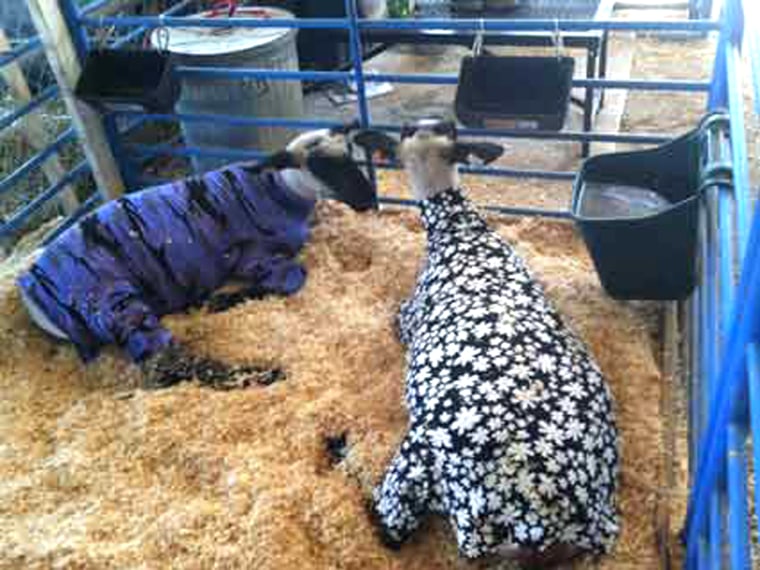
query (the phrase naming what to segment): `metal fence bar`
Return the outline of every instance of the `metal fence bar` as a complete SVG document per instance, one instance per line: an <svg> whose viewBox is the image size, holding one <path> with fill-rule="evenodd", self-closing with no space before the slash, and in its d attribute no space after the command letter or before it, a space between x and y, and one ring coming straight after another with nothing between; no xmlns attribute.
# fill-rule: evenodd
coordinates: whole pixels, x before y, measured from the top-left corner
<svg viewBox="0 0 760 570"><path fill-rule="evenodd" d="M639 80L635 79L623 80L606 79L575 78L571 81L573 87L590 87L610 89L620 89L662 91L708 92L710 86L710 82L674 80ZM459 77L455 74L408 74L368 73L366 82L390 82L406 84L425 84L456 85Z"/></svg>
<svg viewBox="0 0 760 570"><path fill-rule="evenodd" d="M255 150L242 150L221 148L199 147L186 146L176 147L164 144L155 145L133 144L124 144L124 149L140 156L155 156L164 154L183 157L202 156L221 158L228 158L234 160L258 160L265 157L268 153ZM569 181L575 179L576 173L572 172L550 171L545 170L494 168L467 166L460 169L461 173L519 178L531 178L562 181ZM382 169L397 170L401 167L397 164L383 163L373 165Z"/></svg>
<svg viewBox="0 0 760 570"><path fill-rule="evenodd" d="M717 384L720 388L711 402L708 427L702 441L702 456L698 468L687 520L687 563L693 563L710 496L725 464L721 459L726 453L726 429L743 387L746 346L760 336L760 245L760 215L755 215L752 224L739 288L741 301L733 307L729 334Z"/></svg>
<svg viewBox="0 0 760 570"><path fill-rule="evenodd" d="M746 146L746 132L744 114L744 98L742 86L742 64L740 46L733 45L727 46L726 55L727 90L729 109L735 110L731 115L731 151L734 168L734 176L738 183L734 185L737 205L736 218L736 230L738 246L738 259L743 259L746 248L748 225L748 219L751 213L750 204L748 157Z"/></svg>
<svg viewBox="0 0 760 570"><path fill-rule="evenodd" d="M72 226L95 207L103 198L97 190L96 192L80 205L76 211L75 211L43 240L42 245L46 246Z"/></svg>
<svg viewBox="0 0 760 570"><path fill-rule="evenodd" d="M753 465L756 476L760 469L760 345L757 340L747 346L746 357L746 363L748 383L748 389L750 413L749 415L753 445ZM755 513L760 513L760 484L755 483ZM758 529L756 540L760 543L760 529Z"/></svg>
<svg viewBox="0 0 760 570"><path fill-rule="evenodd" d="M746 44L747 52L750 65L750 74L753 85L755 113L760 118L760 23L757 22L760 17L760 9L757 2L744 2L746 21L745 28Z"/></svg>
<svg viewBox="0 0 760 570"><path fill-rule="evenodd" d="M687 0L683 0L679 1L659 2L657 4L638 2L615 2L615 8L623 10L628 9L635 9L639 10L654 9L658 10L667 9L679 9L688 8L691 3Z"/></svg>
<svg viewBox="0 0 760 570"><path fill-rule="evenodd" d="M135 111L115 111L114 116L138 118L136 122L125 130L122 135L146 121L173 122L177 121L188 122L210 122L235 126L252 126L309 129L329 128L342 125L340 121L320 119L295 119L248 117L232 115L193 113L174 113L168 114L146 113ZM458 130L458 134L463 137L483 137L529 139L550 139L560 141L577 141L616 142L642 144L660 144L673 139L677 134L659 135L647 133L631 133L623 134L594 132L564 131L560 132L505 129L475 129L463 128ZM401 126L372 123L372 128L389 132L400 132Z"/></svg>
<svg viewBox="0 0 760 570"><path fill-rule="evenodd" d="M313 129L328 128L340 126L341 122L337 120L321 119L293 119L250 117L234 115L199 113L171 113L167 114L151 113L144 113L137 111L121 111L113 113L117 116L126 117L137 117L146 121L171 122L179 121L186 122L210 122L234 126L250 126Z"/></svg>
<svg viewBox="0 0 760 570"><path fill-rule="evenodd" d="M233 79L254 78L263 78L284 81L309 81L330 82L354 79L354 72L348 71L296 71L250 68L199 67L191 66L177 66L176 73L181 76Z"/></svg>
<svg viewBox="0 0 760 570"><path fill-rule="evenodd" d="M152 28L161 26L170 27L185 27L190 26L198 28L285 28L308 29L347 29L351 26L345 18L282 19L276 18L264 20L256 18L234 18L234 25L227 19L201 19L184 17L134 16L120 16L118 17L80 17L79 21L82 26L95 28L106 27L126 28L135 27Z"/></svg>
<svg viewBox="0 0 760 570"><path fill-rule="evenodd" d="M427 19L419 21L385 19L381 20L361 20L360 28L370 30L404 30L425 29L471 31L475 32L482 29L486 32L525 31L554 31L556 21L560 31L632 30L641 31L716 31L721 29L721 22L716 20L667 21L639 20L595 20L531 19L490 19L482 20L477 18L463 19L454 20L444 19Z"/></svg>
<svg viewBox="0 0 760 570"><path fill-rule="evenodd" d="M708 297L708 330L705 335L709 340L708 345L704 348L709 351L708 364L708 373L705 385L709 415L709 403L715 396L718 390L717 379L720 359L720 346L718 341L721 329L720 311L721 267L719 229L719 197L727 190L718 186L708 189L706 203L708 230L707 239L709 251L707 267L707 273L710 277L707 281L706 293ZM707 534L708 556L710 568L721 569L722 539L722 524L720 496L716 488L712 488L709 499L709 512L707 524Z"/></svg>
<svg viewBox="0 0 760 570"><path fill-rule="evenodd" d="M3 67L31 53L42 49L42 41L38 38L35 38L28 40L20 47L14 49L14 50L0 54L0 67Z"/></svg>
<svg viewBox="0 0 760 570"><path fill-rule="evenodd" d="M719 31L721 26L720 21L706 20L679 21L599 20L529 19L519 20L511 19L435 19L413 20L390 19L370 20L361 19L357 22L360 30L448 30L476 32L482 29L487 32L532 31L552 32L558 29L562 31L623 30L658 31ZM98 18L86 17L80 18L80 23L85 26L92 27L114 26L120 28L140 26L145 27L155 27L162 25L169 27L199 27L220 28L231 27L229 21L210 19L192 19L184 17L173 17L163 18L144 16L123 16ZM347 19L339 18L328 18L284 19L274 18L267 20L252 18L234 18L234 27L321 29L350 29L351 25Z"/></svg>
<svg viewBox="0 0 760 570"><path fill-rule="evenodd" d="M31 216L61 192L70 184L82 175L90 172L91 168L85 159L75 167L56 183L51 186L27 205L18 213L0 227L0 236L6 236L14 234L22 228Z"/></svg>
<svg viewBox="0 0 760 570"><path fill-rule="evenodd" d="M345 0L345 9L348 16L349 30L349 38L350 58L353 63L353 78L357 87L357 104L359 112L360 123L363 128L368 128L371 122L368 102L366 93L360 32L358 28L358 15L357 2L354 0Z"/></svg>
<svg viewBox="0 0 760 570"><path fill-rule="evenodd" d="M125 144L123 149L130 151L139 156L149 156L168 155L184 157L190 157L199 156L221 158L227 158L235 160L258 160L265 157L268 153L256 150L240 150L234 149L185 146L179 147L162 144L153 145L137 144Z"/></svg>
<svg viewBox="0 0 760 570"><path fill-rule="evenodd" d="M732 569L745 569L749 559L746 485L747 465L744 445L746 440L746 409L742 405L748 390L745 366L745 348L758 334L758 307L748 305L760 280L757 273L760 215L755 215L749 249L747 243L749 207L749 192L740 69L743 19L740 0L728 0L723 13L724 27L717 50L709 103L710 107L728 106L730 118L730 139L733 168L734 194L722 192L717 204L720 221L719 240L708 244L720 253L719 267L707 265L703 272L708 296L716 295L718 326L717 335L706 337L713 340L706 346L703 342L701 349L717 368L717 373L708 372L711 400L707 428L703 434L693 434L700 439L696 449L699 454L687 519L687 568L701 568L707 560L710 568L721 568L725 544L721 527L727 517L729 562ZM739 287L735 288L737 259L744 261ZM703 557L704 532L709 539L708 560ZM710 274L714 271L718 281L710 292ZM703 320L710 321L712 315L702 313Z"/></svg>
<svg viewBox="0 0 760 570"><path fill-rule="evenodd" d="M1 117L0 120L0 131L4 130L18 120L32 112L39 107L57 96L59 92L57 85L51 85L33 99L26 104L12 112Z"/></svg>
<svg viewBox="0 0 760 570"><path fill-rule="evenodd" d="M39 167L49 158L60 150L63 146L76 138L76 134L73 128L70 127L46 148L37 154L10 174L0 181L0 196L11 188L16 184L26 177L35 169Z"/></svg>
<svg viewBox="0 0 760 570"><path fill-rule="evenodd" d="M227 79L262 78L289 81L302 81L329 82L353 79L356 74L345 71L297 71L275 70L260 68L241 68L178 66L175 71L181 76L219 78ZM635 79L625 80L577 78L572 80L572 87L585 87L655 91L692 92L707 92L710 88L710 82L661 79L662 80L640 80ZM397 74L372 72L363 74L365 83L390 82L404 84L458 85L458 76L454 74Z"/></svg>
<svg viewBox="0 0 760 570"><path fill-rule="evenodd" d="M90 14L103 8L114 2L116 0L96 0L80 8L80 14L84 16Z"/></svg>
<svg viewBox="0 0 760 570"><path fill-rule="evenodd" d="M549 210L534 208L506 207L489 205L482 205L481 209L493 212L509 215L544 217L558 219L569 219L571 215L570 211L556 210ZM387 204L409 206L418 206L419 202L415 200L401 198L387 197L380 197L379 202Z"/></svg>
<svg viewBox="0 0 760 570"><path fill-rule="evenodd" d="M746 570L749 566L750 555L749 538L749 515L747 507L748 490L747 483L747 458L744 450L748 432L744 424L734 423L728 429L727 485L729 506L728 513L728 530L730 569L735 570Z"/></svg>

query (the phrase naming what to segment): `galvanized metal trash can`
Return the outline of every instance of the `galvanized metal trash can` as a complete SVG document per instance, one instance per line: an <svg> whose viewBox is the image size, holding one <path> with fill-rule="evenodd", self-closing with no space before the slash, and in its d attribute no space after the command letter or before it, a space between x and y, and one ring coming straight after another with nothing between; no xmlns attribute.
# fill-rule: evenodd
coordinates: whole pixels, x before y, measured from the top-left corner
<svg viewBox="0 0 760 570"><path fill-rule="evenodd" d="M170 28L167 48L173 55L176 66L204 67L255 68L293 71L299 69L296 42L297 29L279 28L187 28ZM238 79L216 79L183 75L181 79L182 92L176 107L178 113L231 115L252 118L300 118L303 114L302 82L252 78ZM291 129L251 126L233 126L211 121L188 121L181 124L185 142L187 146L273 151L282 148L296 133ZM230 19L241 18L283 19L294 18L291 13L281 9L265 7L240 7ZM195 156L191 159L196 173L218 168L232 161L225 158ZM226 13L219 15L212 10L191 16L199 18L228 17Z"/></svg>

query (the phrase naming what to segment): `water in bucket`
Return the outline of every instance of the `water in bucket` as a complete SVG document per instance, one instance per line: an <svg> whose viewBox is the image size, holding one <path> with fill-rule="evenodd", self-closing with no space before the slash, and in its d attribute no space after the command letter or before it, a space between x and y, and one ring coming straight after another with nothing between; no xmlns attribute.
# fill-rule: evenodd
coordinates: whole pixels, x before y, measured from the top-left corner
<svg viewBox="0 0 760 570"><path fill-rule="evenodd" d="M671 202L658 193L647 188L632 186L585 181L580 194L579 215L585 218L607 219L612 218L618 219L647 217L661 212L671 207Z"/></svg>

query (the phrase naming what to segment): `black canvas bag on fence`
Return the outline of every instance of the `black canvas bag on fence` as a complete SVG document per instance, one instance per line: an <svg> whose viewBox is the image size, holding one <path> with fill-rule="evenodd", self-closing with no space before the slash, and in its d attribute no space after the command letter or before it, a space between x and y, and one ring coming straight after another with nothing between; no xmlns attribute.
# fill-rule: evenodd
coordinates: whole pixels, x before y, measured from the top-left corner
<svg viewBox="0 0 760 570"><path fill-rule="evenodd" d="M461 123L470 128L505 128L559 131L563 128L569 104L575 60L571 57L509 57L490 55L476 55L463 58L460 70L455 102L455 114Z"/></svg>

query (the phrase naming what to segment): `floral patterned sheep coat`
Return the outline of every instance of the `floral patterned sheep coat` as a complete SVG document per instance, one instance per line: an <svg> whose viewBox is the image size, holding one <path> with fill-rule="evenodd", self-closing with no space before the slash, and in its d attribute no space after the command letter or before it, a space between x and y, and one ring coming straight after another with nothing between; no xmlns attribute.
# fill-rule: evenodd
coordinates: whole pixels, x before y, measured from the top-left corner
<svg viewBox="0 0 760 570"><path fill-rule="evenodd" d="M401 339L409 347L406 398L411 425L381 485L375 490L375 513L387 542L399 544L410 536L428 511L447 515L456 533L460 553L468 559L522 547L542 551L560 542L599 553L609 550L619 532L615 499L618 464L617 436L610 394L600 371L580 341L565 326L513 249L489 227L459 191L451 188L422 203L422 218L428 232L428 263L419 278L414 296L403 305L398 319Z"/></svg>

